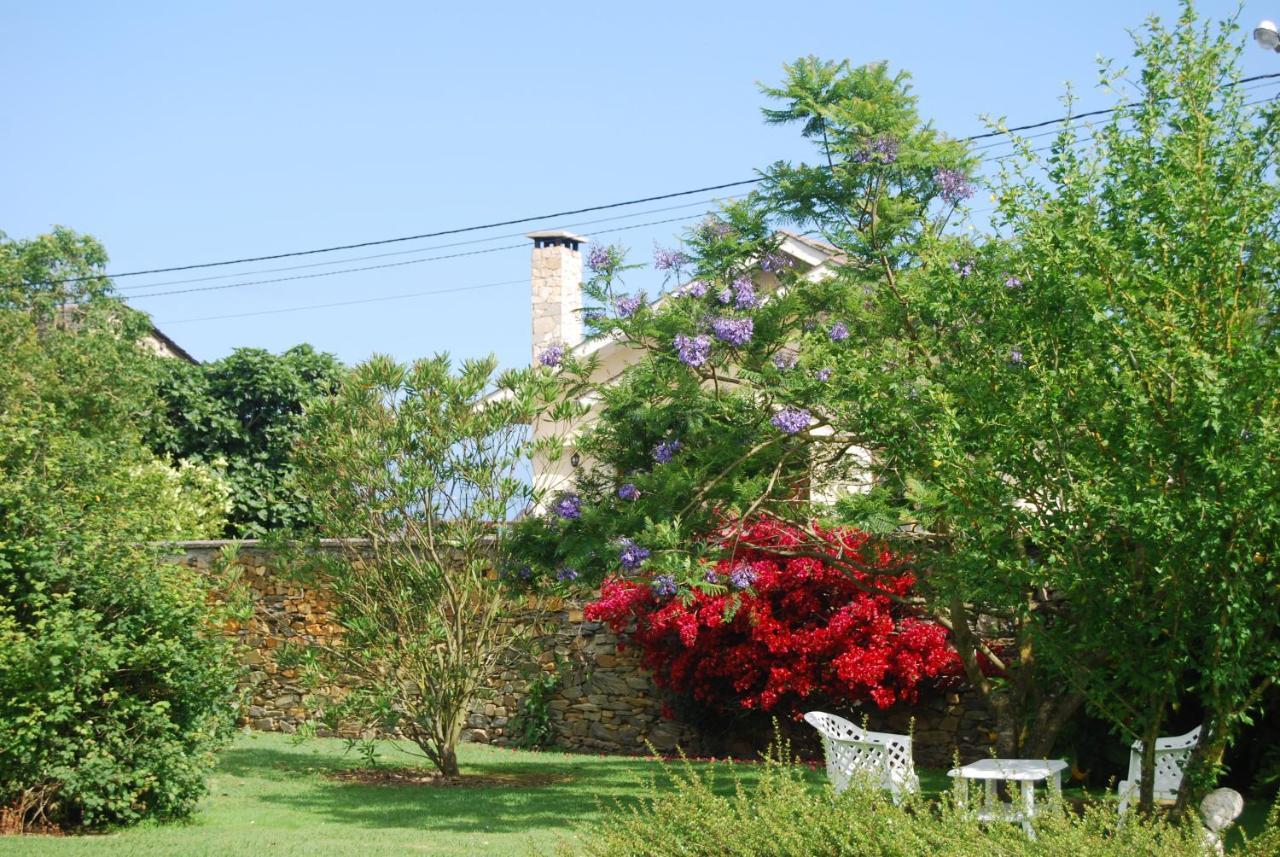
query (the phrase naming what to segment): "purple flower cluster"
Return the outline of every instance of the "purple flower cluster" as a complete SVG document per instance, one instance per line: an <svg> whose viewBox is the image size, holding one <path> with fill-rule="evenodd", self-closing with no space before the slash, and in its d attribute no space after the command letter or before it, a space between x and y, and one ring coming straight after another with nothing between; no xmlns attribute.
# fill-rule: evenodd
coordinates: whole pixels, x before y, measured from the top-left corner
<svg viewBox="0 0 1280 857"><path fill-rule="evenodd" d="M828 335L831 341L836 342L840 342L848 339L850 334L847 325L841 321L837 321L828 329Z"/></svg>
<svg viewBox="0 0 1280 857"><path fill-rule="evenodd" d="M899 144L897 138L889 134L880 134L874 138L858 152L854 155L853 160L858 163L866 163L874 161L886 165L891 164L897 159Z"/></svg>
<svg viewBox="0 0 1280 857"><path fill-rule="evenodd" d="M1019 348L1014 348L1010 351L1009 360L1012 365L1022 365L1024 362L1023 354Z"/></svg>
<svg viewBox="0 0 1280 857"><path fill-rule="evenodd" d="M594 245L588 255L587 265L594 271L600 271L609 267L614 263L614 254L611 246L603 245Z"/></svg>
<svg viewBox="0 0 1280 857"><path fill-rule="evenodd" d="M563 359L565 348L561 345L556 344L548 347L539 355L538 361L541 365L554 368L560 365Z"/></svg>
<svg viewBox="0 0 1280 857"><path fill-rule="evenodd" d="M565 582L571 581L577 579L579 576L579 572L575 569L567 566L559 569L555 575L558 580Z"/></svg>
<svg viewBox="0 0 1280 857"><path fill-rule="evenodd" d="M637 500L640 496L640 492L634 483L625 483L617 489L617 496L621 499L627 501L632 501Z"/></svg>
<svg viewBox="0 0 1280 857"><path fill-rule="evenodd" d="M705 238L722 238L729 234L732 230L731 225L719 217L713 216L709 216L702 224L702 230Z"/></svg>
<svg viewBox="0 0 1280 857"><path fill-rule="evenodd" d="M743 563L734 568L730 574L730 583L735 589L742 590L747 588L755 583L757 576L756 572L750 565Z"/></svg>
<svg viewBox="0 0 1280 857"><path fill-rule="evenodd" d="M687 365L694 367L702 366L709 357L711 341L709 336L705 334L700 334L693 336L688 336L684 334L677 334L674 339L674 346L680 360Z"/></svg>
<svg viewBox="0 0 1280 857"><path fill-rule="evenodd" d="M971 275L973 268L973 261L967 261L962 263L958 261L952 261L949 266L951 270L958 273L961 278L966 278Z"/></svg>
<svg viewBox="0 0 1280 857"><path fill-rule="evenodd" d="M811 420L811 415L807 410L788 406L778 411L771 419L771 423L774 427L787 434L795 434L807 429Z"/></svg>
<svg viewBox="0 0 1280 857"><path fill-rule="evenodd" d="M690 261L689 257L681 251L664 248L655 244L654 255L654 266L657 270L666 271L677 269L686 264Z"/></svg>
<svg viewBox="0 0 1280 857"><path fill-rule="evenodd" d="M607 315L606 311L602 308L598 307L590 307L583 311L583 320L590 323L599 323L606 319Z"/></svg>
<svg viewBox="0 0 1280 857"><path fill-rule="evenodd" d="M816 376L817 380L824 383L829 381L833 371L829 368L824 368L816 371Z"/></svg>
<svg viewBox="0 0 1280 857"><path fill-rule="evenodd" d="M963 171L958 170L941 168L934 172L934 179L938 186L942 199L949 204L956 204L972 196L974 191Z"/></svg>
<svg viewBox="0 0 1280 857"><path fill-rule="evenodd" d="M759 306L754 284L749 277L743 276L733 281L734 303L740 309L752 309Z"/></svg>
<svg viewBox="0 0 1280 857"><path fill-rule="evenodd" d="M719 584L721 579L719 574L713 569L708 569L704 576L704 582L711 584Z"/></svg>
<svg viewBox="0 0 1280 857"><path fill-rule="evenodd" d="M1023 286L1023 282L1016 275L1009 275L1005 280L1004 284L1007 289L1017 289Z"/></svg>
<svg viewBox="0 0 1280 857"><path fill-rule="evenodd" d="M620 298L615 301L615 308L619 316L623 318L629 318L637 311L644 302L645 298L643 292L638 294Z"/></svg>
<svg viewBox="0 0 1280 857"><path fill-rule="evenodd" d="M630 571L637 570L650 555L650 551L636 544L633 540L624 538L620 542L621 550L619 556L620 563L625 570Z"/></svg>
<svg viewBox="0 0 1280 857"><path fill-rule="evenodd" d="M697 298L701 298L705 296L708 290L708 286L706 282L701 280L693 280L676 290L677 296L688 296Z"/></svg>
<svg viewBox="0 0 1280 857"><path fill-rule="evenodd" d="M581 500L576 494L567 494L560 497L553 506L553 510L555 514L564 519L577 519L581 517Z"/></svg>
<svg viewBox="0 0 1280 857"><path fill-rule="evenodd" d="M674 596L677 591L677 586L673 576L664 574L656 576L653 580L651 584L654 594L660 597L667 597Z"/></svg>
<svg viewBox="0 0 1280 857"><path fill-rule="evenodd" d="M674 439L667 441L662 441L653 449L652 454L655 461L659 463L667 463L671 461L682 445L678 439Z"/></svg>
<svg viewBox="0 0 1280 857"><path fill-rule="evenodd" d="M753 320L749 318L722 318L715 318L711 323L712 331L718 339L736 347L744 345L751 341L754 330Z"/></svg>
<svg viewBox="0 0 1280 857"><path fill-rule="evenodd" d="M778 272L793 267L795 263L791 257L777 252L771 252L763 257L760 262L761 269L766 272Z"/></svg>
<svg viewBox="0 0 1280 857"><path fill-rule="evenodd" d="M774 356L772 361L775 367L780 370L788 370L794 368L797 364L799 356L796 351L789 349L783 349Z"/></svg>
<svg viewBox="0 0 1280 857"><path fill-rule="evenodd" d="M734 298L733 291L727 287L720 290L716 293L716 298L719 303L723 305L728 305L732 303Z"/></svg>

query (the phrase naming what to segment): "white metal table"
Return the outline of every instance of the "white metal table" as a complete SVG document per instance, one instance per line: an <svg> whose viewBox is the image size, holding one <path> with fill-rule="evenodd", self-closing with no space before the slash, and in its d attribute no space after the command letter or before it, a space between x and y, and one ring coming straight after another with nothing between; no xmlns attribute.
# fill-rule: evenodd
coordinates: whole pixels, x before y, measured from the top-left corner
<svg viewBox="0 0 1280 857"><path fill-rule="evenodd" d="M1069 766L1062 760L997 759L986 759L950 770L947 774L954 778L984 781L983 807L977 811L977 819L984 821L1003 821L1020 823L1028 836L1035 838L1031 822L1035 815L1035 782L1041 780L1046 781L1051 802L1061 805L1061 772ZM1019 782L1021 800L1017 803L1005 803L998 798L997 789L998 781ZM967 799L967 787L960 790L961 802Z"/></svg>

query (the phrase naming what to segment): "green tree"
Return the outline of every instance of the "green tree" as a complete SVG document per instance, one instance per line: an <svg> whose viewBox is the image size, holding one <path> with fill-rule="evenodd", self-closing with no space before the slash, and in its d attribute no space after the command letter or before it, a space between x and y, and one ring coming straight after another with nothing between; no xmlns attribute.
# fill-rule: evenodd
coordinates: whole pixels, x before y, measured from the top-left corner
<svg viewBox="0 0 1280 857"><path fill-rule="evenodd" d="M597 419L577 444L594 465L578 482L583 513L574 522L528 523L527 552L549 570L568 560L605 574L617 570L621 536L651 551L640 572L704 589L703 568L725 528L755 514L855 523L897 539L911 538L927 611L952 628L970 680L997 716L1002 755L1047 755L1061 724L1084 701L1126 735L1153 743L1174 706L1190 698L1207 712L1193 782L1203 782L1280 667L1275 555L1277 419L1275 105L1253 106L1237 87L1239 40L1232 23L1212 30L1187 6L1173 29L1153 22L1137 43L1136 91L1095 131L1068 122L1044 161L1022 140L1014 164L996 183L999 235L973 241L949 227L970 186L971 157L918 120L904 79L883 70L801 60L769 95L782 103L765 118L798 124L821 153L817 166L775 164L749 203L731 207L688 237L687 281L658 305L619 297L626 267L617 253L599 253L587 293L598 300L594 330L638 348L641 358L614 383L592 383L593 366L569 360L562 371L570 397L596 399ZM764 301L739 299L742 277L755 267L775 269L767 224L777 218L820 232L845 258L823 279L795 269L756 274L756 286L778 286ZM876 487L824 508L806 488L847 472L853 451ZM1104 66L1105 83L1118 89L1124 80Z"/></svg>
<svg viewBox="0 0 1280 857"><path fill-rule="evenodd" d="M1001 492L1029 500L1010 511L1010 522L1034 550L1008 569L1015 579L1047 588L1060 603L1038 622L1044 654L1120 732L1141 738L1150 752L1175 704L1188 700L1204 709L1204 730L1181 801L1216 775L1224 750L1280 671L1277 457L1280 452L1280 366L1276 297L1280 188L1275 178L1280 112L1273 100L1256 106L1238 85L1241 40L1234 22L1212 27L1187 2L1173 27L1152 19L1136 43L1137 77L1104 65L1102 82L1125 93L1129 102L1094 131L1066 127L1042 163L1023 141L1023 161L997 184L1000 218L1011 238L1016 288L999 288L997 271L986 271L987 317L1000 317L983 331L990 361L1018 349L1020 365L1004 360L1003 407L991 407L983 470L1008 486L985 485L973 499L981 504ZM1144 805L1149 805L1152 757L1144 758ZM952 432L945 423L933 435L941 445Z"/></svg>
<svg viewBox="0 0 1280 857"><path fill-rule="evenodd" d="M232 506L224 533L228 537L254 537L273 530L305 530L311 526L311 511L307 498L290 487L291 452L298 440L301 413L310 402L334 392L343 369L335 357L303 344L276 355L261 349L239 348L220 360L194 366L182 361L164 360L159 367L159 389L164 408L147 434L152 449L174 461L205 462L224 474L232 489Z"/></svg>
<svg viewBox="0 0 1280 857"><path fill-rule="evenodd" d="M7 370L0 374L0 808L22 823L89 827L187 815L201 796L214 751L231 732L236 671L206 602L211 581L166 561L158 541L205 536L221 525L217 480L171 471L142 444L138 427L153 410L154 362L138 342L151 329L145 318L110 297L110 284L98 274L106 255L94 240L62 229L29 241L0 240L0 344Z"/></svg>
<svg viewBox="0 0 1280 857"><path fill-rule="evenodd" d="M472 702L497 666L537 623L534 608L510 597L498 571L508 568L509 520L540 499L527 476L530 456L551 443L531 440L528 428L555 387L548 377L525 371L494 376L495 360L465 361L456 372L446 356L438 356L405 366L378 356L352 370L335 396L314 401L298 449L298 483L313 502L321 534L345 537L341 552L316 568L318 582L333 594L343 634L335 648L309 653L319 676L330 668L357 681L350 694L323 707L322 716L334 725L352 720L401 731L444 776L458 776L456 745Z"/></svg>

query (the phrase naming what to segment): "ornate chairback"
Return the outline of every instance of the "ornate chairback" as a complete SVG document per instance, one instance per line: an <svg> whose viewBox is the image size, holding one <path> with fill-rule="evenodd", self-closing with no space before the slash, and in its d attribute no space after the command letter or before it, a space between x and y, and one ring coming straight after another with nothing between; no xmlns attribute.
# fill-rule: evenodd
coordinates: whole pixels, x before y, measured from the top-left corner
<svg viewBox="0 0 1280 857"><path fill-rule="evenodd" d="M832 714L814 711L806 714L804 719L822 735L828 777L837 792L844 791L855 777L862 776L876 786L890 791L896 803L904 794L918 792L918 779L915 773L909 736L863 730L847 720Z"/></svg>
<svg viewBox="0 0 1280 857"><path fill-rule="evenodd" d="M1197 727L1190 732L1180 736L1158 738L1156 742L1153 793L1154 798L1168 800L1176 798L1192 751L1200 739L1201 727ZM1119 785L1121 803L1119 812L1124 813L1130 803L1136 800L1141 788L1141 768L1143 745L1142 741L1135 741L1131 746L1128 778Z"/></svg>

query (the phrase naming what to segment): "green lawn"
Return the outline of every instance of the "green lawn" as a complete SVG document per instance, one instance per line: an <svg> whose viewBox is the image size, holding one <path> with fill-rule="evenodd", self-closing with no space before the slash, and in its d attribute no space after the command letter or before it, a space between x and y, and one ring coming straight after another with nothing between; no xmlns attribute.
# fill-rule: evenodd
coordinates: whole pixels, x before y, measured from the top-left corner
<svg viewBox="0 0 1280 857"><path fill-rule="evenodd" d="M278 733L243 734L224 755L210 782L210 792L192 822L174 825L150 825L105 835L78 837L0 837L0 857L158 857L338 855L523 855L552 852L557 841L572 835L571 827L598 816L597 799L634 798L642 793L641 780L661 772L654 762L630 758L506 750L480 745L464 745L459 749L464 774L503 778L512 784L480 786L363 785L334 779L333 774L361 766L358 756L344 754L345 742L322 738L298 744ZM933 794L949 787L950 781L941 771L920 771L923 792ZM385 766L412 765L412 759L388 746L380 759ZM1267 807L1255 803L1246 810L1245 827L1258 830ZM744 781L753 780L753 766L737 766ZM816 788L825 780L821 770L810 773Z"/></svg>
<svg viewBox="0 0 1280 857"><path fill-rule="evenodd" d="M597 817L597 800L637 796L639 778L659 772L655 763L629 758L507 750L466 743L458 750L464 774L553 779L550 783L486 787L372 786L335 781L329 774L362 765L356 754L344 755L345 742L320 738L296 745L283 734L257 733L242 736L227 750L210 782L210 792L190 824L145 826L117 833L85 837L0 837L0 857L122 857L198 857L202 855L270 857L313 855L526 855L539 850L549 854L559 839L571 835L572 824ZM413 759L388 748L381 758L385 765L413 764ZM814 783L822 782L822 773L813 773Z"/></svg>

